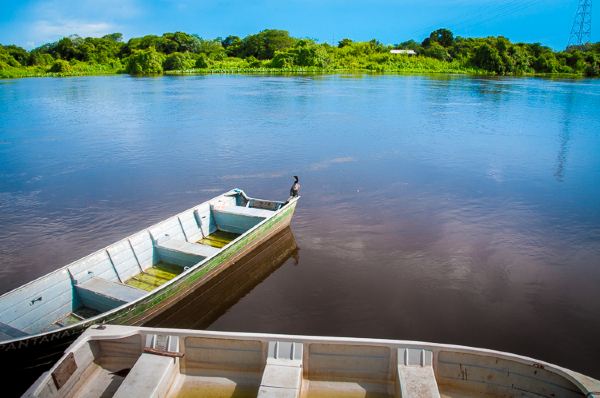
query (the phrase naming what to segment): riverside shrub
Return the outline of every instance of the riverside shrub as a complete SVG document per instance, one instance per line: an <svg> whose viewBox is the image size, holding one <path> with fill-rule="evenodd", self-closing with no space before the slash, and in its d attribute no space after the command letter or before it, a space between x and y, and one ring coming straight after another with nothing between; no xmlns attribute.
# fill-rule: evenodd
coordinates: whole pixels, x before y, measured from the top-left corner
<svg viewBox="0 0 600 398"><path fill-rule="evenodd" d="M163 72L163 63L165 59L164 54L158 52L151 46L148 50L140 50L134 51L132 55L129 57L126 68L127 73L134 75L155 74L159 74Z"/></svg>

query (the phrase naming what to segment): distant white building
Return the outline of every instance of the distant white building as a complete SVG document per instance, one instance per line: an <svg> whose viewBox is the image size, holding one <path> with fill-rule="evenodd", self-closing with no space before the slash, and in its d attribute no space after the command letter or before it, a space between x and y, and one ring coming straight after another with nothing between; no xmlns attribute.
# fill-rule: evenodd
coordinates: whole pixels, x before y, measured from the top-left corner
<svg viewBox="0 0 600 398"><path fill-rule="evenodd" d="M389 51L392 54L399 54L412 55L416 55L416 53L414 50L408 49L409 50L403 49L394 49Z"/></svg>

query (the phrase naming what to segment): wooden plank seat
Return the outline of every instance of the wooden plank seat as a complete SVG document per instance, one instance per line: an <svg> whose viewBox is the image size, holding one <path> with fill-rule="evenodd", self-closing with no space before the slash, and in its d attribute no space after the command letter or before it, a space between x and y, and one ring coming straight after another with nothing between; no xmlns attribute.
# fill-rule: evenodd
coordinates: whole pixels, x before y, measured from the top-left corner
<svg viewBox="0 0 600 398"><path fill-rule="evenodd" d="M271 216L274 211L270 210L255 208L246 207L238 206L228 206L230 207L225 207L221 209L213 209L216 211L233 214L250 217L267 218Z"/></svg>
<svg viewBox="0 0 600 398"><path fill-rule="evenodd" d="M218 253L220 250L216 248L206 245L197 243L191 243L183 240L175 239L167 239L165 240L161 240L157 242L156 246L162 249L179 252L187 254L196 256L200 256L206 258Z"/></svg>
<svg viewBox="0 0 600 398"><path fill-rule="evenodd" d="M121 305L135 300L148 293L143 290L97 277L93 277L83 283L75 285L78 295L84 306L103 312L117 307Z"/></svg>
<svg viewBox="0 0 600 398"><path fill-rule="evenodd" d="M28 334L20 330L2 322L0 322L0 338L3 342L3 340L8 340L27 336Z"/></svg>

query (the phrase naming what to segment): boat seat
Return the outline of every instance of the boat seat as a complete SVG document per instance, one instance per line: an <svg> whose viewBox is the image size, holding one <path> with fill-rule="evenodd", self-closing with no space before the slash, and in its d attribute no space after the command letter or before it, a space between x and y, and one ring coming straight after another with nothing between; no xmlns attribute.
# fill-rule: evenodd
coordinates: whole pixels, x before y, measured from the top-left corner
<svg viewBox="0 0 600 398"><path fill-rule="evenodd" d="M419 349L399 348L398 353L397 380L400 392L399 396L403 398L419 398L423 397L432 398L441 398L432 365L433 359L433 353L427 350Z"/></svg>
<svg viewBox="0 0 600 398"><path fill-rule="evenodd" d="M146 353L142 353L127 376L123 381L112 398L132 398L163 397L170 386L170 380L173 376L176 360L171 357Z"/></svg>
<svg viewBox="0 0 600 398"><path fill-rule="evenodd" d="M13 339L27 336L28 334L20 330L2 322L0 322L0 341L9 340Z"/></svg>
<svg viewBox="0 0 600 398"><path fill-rule="evenodd" d="M213 255L218 253L220 250L211 246L206 245L197 243L191 243L183 240L175 239L169 239L157 242L157 247L168 250L180 252L191 255L204 257L204 258L213 256Z"/></svg>
<svg viewBox="0 0 600 398"><path fill-rule="evenodd" d="M215 209L215 211L239 215L252 217L267 218L271 216L275 211L270 210L254 208L238 206L230 206L222 209Z"/></svg>
<svg viewBox="0 0 600 398"><path fill-rule="evenodd" d="M266 365L264 369L258 394L258 398L275 398L286 397L295 398L300 397L300 393L302 381L302 366L303 343L291 342L270 341L268 344L268 356Z"/></svg>
<svg viewBox="0 0 600 398"><path fill-rule="evenodd" d="M147 294L147 292L143 290L119 283L114 282L98 277L93 277L83 283L76 285L76 289L80 299L84 306L102 312L115 308L126 303L131 302Z"/></svg>
<svg viewBox="0 0 600 398"><path fill-rule="evenodd" d="M168 336L148 335L146 340L145 349L146 352L142 353L115 393L113 398L130 398L165 397L179 368L179 360L178 356L179 340L177 336ZM163 342L167 346L161 346Z"/></svg>

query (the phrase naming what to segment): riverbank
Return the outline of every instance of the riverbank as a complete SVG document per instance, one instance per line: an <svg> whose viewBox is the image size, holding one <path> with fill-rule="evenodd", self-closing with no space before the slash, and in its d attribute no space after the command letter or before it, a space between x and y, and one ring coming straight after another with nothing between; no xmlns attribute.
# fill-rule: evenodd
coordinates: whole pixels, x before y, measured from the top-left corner
<svg viewBox="0 0 600 398"><path fill-rule="evenodd" d="M387 74L410 75L447 74L478 76L496 76L496 74L480 69L455 67L439 68L387 68L381 69L359 68L354 69L342 68L314 68L296 67L292 68L246 67L217 67L213 68L194 68L190 69L165 71L159 74L149 74L140 76L185 76L215 74L238 74L242 75L251 74L279 75L332 74ZM35 67L22 68L0 69L0 79L7 79L41 77L53 77L104 76L128 74L123 69L99 68L92 67L62 72L51 72ZM531 77L577 79L586 78L585 74L563 73L526 73L518 75L509 75L513 77Z"/></svg>
<svg viewBox="0 0 600 398"><path fill-rule="evenodd" d="M295 66L273 67L270 62L255 61L251 64L245 60L237 58L226 58L222 60L212 61L202 68L196 67L181 68L168 70L163 69L154 73L129 73L138 75L177 75L227 73L251 74L256 73L278 74L317 73L329 74L334 73L381 73L385 72L394 73L416 74L431 73L458 74L469 74L473 75L490 74L490 72L480 69L465 66L458 62L447 62L424 57L415 57L400 59L389 58L379 62L369 60L351 65L341 65L325 67L309 66ZM0 67L0 78L43 77L57 77L122 74L129 72L120 63L107 65L86 63L81 61L69 62L64 61L50 67L32 66L10 67Z"/></svg>

